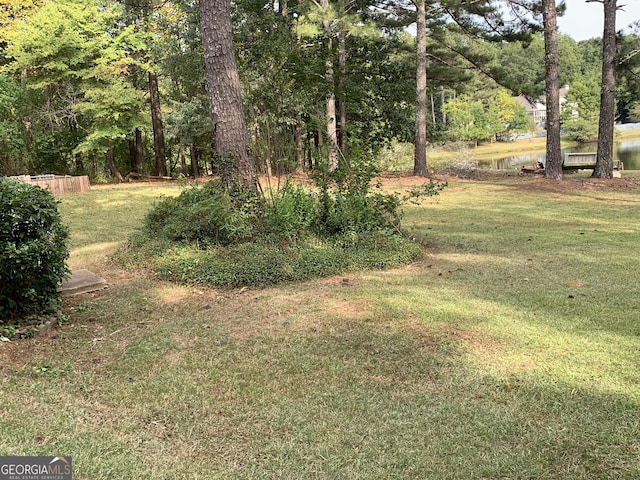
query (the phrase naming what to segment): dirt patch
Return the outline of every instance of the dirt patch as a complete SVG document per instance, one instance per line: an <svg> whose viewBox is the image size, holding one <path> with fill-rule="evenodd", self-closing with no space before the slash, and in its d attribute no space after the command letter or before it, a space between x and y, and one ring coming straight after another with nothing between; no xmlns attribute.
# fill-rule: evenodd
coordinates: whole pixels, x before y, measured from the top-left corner
<svg viewBox="0 0 640 480"><path fill-rule="evenodd" d="M532 191L556 193L568 193L590 191L629 191L640 190L640 178L634 177L606 179L601 179L589 177L566 175L563 180L556 180L546 179L542 177L526 178L514 184L515 187L525 191Z"/></svg>
<svg viewBox="0 0 640 480"><path fill-rule="evenodd" d="M527 175L511 172L500 172L479 170L474 178L466 178L455 175L440 174L432 177L433 181L439 183L446 182L467 183L493 181L506 181L515 188L525 191L534 192L565 193L596 191L640 191L640 177L628 176L622 178L604 179L593 178L582 174L567 173L563 180L555 180L547 179L540 175ZM403 176L384 175L379 179L383 187L408 187L417 186L429 183L429 178L418 177L409 175Z"/></svg>

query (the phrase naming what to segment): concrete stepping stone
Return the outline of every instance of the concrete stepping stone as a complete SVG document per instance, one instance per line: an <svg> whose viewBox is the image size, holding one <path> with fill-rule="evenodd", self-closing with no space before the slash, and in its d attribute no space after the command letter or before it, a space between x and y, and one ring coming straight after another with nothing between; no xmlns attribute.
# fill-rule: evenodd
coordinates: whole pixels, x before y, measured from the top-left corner
<svg viewBox="0 0 640 480"><path fill-rule="evenodd" d="M63 296L72 296L95 291L107 288L107 282L93 273L85 269L81 269L72 271L71 276L62 282L59 291Z"/></svg>

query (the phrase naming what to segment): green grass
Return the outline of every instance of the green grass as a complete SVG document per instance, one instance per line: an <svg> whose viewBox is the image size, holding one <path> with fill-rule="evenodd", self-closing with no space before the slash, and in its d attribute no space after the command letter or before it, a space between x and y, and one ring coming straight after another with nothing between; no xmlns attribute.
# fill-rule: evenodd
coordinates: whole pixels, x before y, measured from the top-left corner
<svg viewBox="0 0 640 480"><path fill-rule="evenodd" d="M73 266L91 268L111 281L108 291L87 296L67 304L69 320L57 337L0 344L0 452L6 455L72 454L76 479L231 479L275 478L366 479L636 479L640 477L640 288L637 282L640 190L568 189L562 194L526 188L532 181L510 179L480 182L455 181L436 199L406 209L405 225L426 247L425 259L402 269L368 272L261 290L214 290L174 285L139 273L126 272L104 261L134 228L156 194L178 194L173 186L101 187L86 195L63 196L63 214L71 226ZM568 179L567 184L577 188L582 184Z"/></svg>

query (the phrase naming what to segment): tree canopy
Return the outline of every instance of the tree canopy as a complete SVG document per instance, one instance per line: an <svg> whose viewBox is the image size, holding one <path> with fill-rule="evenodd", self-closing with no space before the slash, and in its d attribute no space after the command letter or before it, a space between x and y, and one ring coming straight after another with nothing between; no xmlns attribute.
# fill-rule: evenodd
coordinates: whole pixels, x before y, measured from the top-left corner
<svg viewBox="0 0 640 480"><path fill-rule="evenodd" d="M279 173L311 168L331 151L348 163L350 156L371 156L394 140L414 142L416 129L416 72L424 71L425 83L421 111L425 124L424 135L427 142L446 140L492 141L530 128L522 111L510 98L520 94L539 99L544 89L544 40L539 32L537 2L491 2L429 1L425 3L426 62L418 68L415 31L416 3L398 1L316 2L283 0L278 2L238 0L229 12L247 132L247 153L260 171ZM0 174L36 173L88 174L95 179L109 179L115 172L178 175L216 174L225 168L216 124L211 121L203 50L201 14L197 4L183 0L132 2L2 0L0 56ZM596 122L602 59L600 39L578 42L560 35L560 84L570 86L562 116L566 126ZM624 121L640 117L638 102L638 34L630 34L619 39L619 80L616 92L616 118Z"/></svg>

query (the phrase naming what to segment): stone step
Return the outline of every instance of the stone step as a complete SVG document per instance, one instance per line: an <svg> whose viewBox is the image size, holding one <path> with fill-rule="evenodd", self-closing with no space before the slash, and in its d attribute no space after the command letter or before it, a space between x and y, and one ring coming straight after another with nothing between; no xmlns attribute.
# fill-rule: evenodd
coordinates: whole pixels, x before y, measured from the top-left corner
<svg viewBox="0 0 640 480"><path fill-rule="evenodd" d="M81 269L72 271L71 276L62 282L58 290L64 296L72 296L99 290L109 287L106 281L93 273L85 269Z"/></svg>

